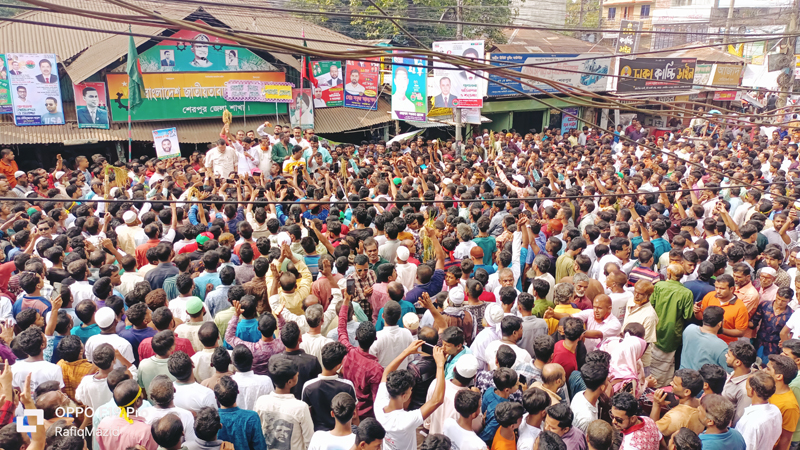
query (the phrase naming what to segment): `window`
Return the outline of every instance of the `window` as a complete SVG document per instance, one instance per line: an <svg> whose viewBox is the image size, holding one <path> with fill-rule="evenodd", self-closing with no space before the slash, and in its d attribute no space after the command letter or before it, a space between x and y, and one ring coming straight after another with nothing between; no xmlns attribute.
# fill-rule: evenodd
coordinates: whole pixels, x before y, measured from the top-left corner
<svg viewBox="0 0 800 450"><path fill-rule="evenodd" d="M631 19L633 15L633 13L634 7L624 7L623 10L623 19Z"/></svg>
<svg viewBox="0 0 800 450"><path fill-rule="evenodd" d="M610 20L614 20L616 15L616 7L612 7L608 9L608 17L606 17Z"/></svg>
<svg viewBox="0 0 800 450"><path fill-rule="evenodd" d="M650 5L642 5L640 11L640 17L649 17L650 15Z"/></svg>

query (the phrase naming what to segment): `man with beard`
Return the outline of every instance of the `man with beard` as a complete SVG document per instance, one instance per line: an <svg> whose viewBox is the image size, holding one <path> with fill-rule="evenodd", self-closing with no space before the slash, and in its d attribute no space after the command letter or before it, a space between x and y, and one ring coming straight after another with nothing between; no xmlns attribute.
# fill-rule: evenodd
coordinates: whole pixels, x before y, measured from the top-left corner
<svg viewBox="0 0 800 450"><path fill-rule="evenodd" d="M28 177L26 173L22 171L18 171L13 175L16 181L16 185L11 191L11 193L20 198L25 198L27 194L33 192L33 189L29 185Z"/></svg>
<svg viewBox="0 0 800 450"><path fill-rule="evenodd" d="M63 117L62 113L58 111L58 101L53 97L47 97L45 101L45 108L47 109L47 113L43 114L41 117L42 123L48 125L59 124L63 124Z"/></svg>
<svg viewBox="0 0 800 450"><path fill-rule="evenodd" d="M155 164L156 172L150 177L149 184L151 186L155 186L155 184L164 179L167 173L166 168L166 164L164 160L159 159ZM171 143L169 139L164 139L162 142L162 148L167 152L171 151ZM169 143L169 147L164 147L164 143Z"/></svg>

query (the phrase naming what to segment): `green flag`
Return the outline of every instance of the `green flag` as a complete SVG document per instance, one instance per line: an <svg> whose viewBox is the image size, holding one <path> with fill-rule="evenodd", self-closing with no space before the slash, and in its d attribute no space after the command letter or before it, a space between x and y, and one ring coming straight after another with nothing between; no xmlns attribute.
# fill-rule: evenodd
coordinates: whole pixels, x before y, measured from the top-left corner
<svg viewBox="0 0 800 450"><path fill-rule="evenodd" d="M139 65L137 49L134 41L133 36L129 36L129 46L126 71L129 77L128 95L129 107L131 112L135 111L143 102L143 98L145 95L145 91L142 74Z"/></svg>

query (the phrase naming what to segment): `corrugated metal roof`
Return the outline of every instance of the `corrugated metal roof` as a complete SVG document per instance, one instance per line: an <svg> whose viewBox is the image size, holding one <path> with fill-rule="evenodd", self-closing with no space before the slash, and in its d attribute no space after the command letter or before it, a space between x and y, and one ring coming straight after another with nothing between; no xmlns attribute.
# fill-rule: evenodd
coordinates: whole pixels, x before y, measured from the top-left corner
<svg viewBox="0 0 800 450"><path fill-rule="evenodd" d="M687 47L695 47L705 44L701 42L694 42L664 50L663 52L653 53L650 57L692 58L696 58L698 62L719 63L733 63L744 64L744 58L739 57L713 47L695 48L684 48Z"/></svg>
<svg viewBox="0 0 800 450"><path fill-rule="evenodd" d="M72 30L14 22L0 23L0 53L55 53L75 83L81 82L127 53L127 36ZM233 9L222 7L203 7L207 12L233 29L267 33L286 37L269 37L283 43L300 44L301 30L305 31L306 38L323 42L308 41L309 49L323 49L327 51L342 51L360 48L353 45L359 42L341 34L294 17L254 10ZM92 19L80 16L40 11L30 11L19 15L15 18L42 23L76 26L113 31L126 31L129 25L118 22ZM195 5L134 0L134 4L150 10L155 10L167 17L175 19L183 19L198 9ZM86 10L130 15L136 13L98 0L56 0L59 5ZM137 33L155 35L162 33L166 28L147 26L134 26L132 32ZM299 70L300 64L292 55L275 53L274 57ZM238 0L219 0L219 4L232 3L241 4L249 2ZM146 37L133 38L138 46L147 41ZM260 3L250 0L254 6Z"/></svg>
<svg viewBox="0 0 800 450"><path fill-rule="evenodd" d="M62 143L66 141L128 141L127 123L112 123L109 130L78 129L74 104L65 103L65 125L15 127L12 115L0 115L0 143L5 145L24 144L39 144ZM381 98L376 111L368 111L344 107L320 109L315 111L315 132L319 134L335 133L366 128L386 123L391 121L389 102ZM145 122L133 122L132 127L133 141L152 141L152 129L177 127L180 142L191 143L207 143L217 140L222 122L218 119ZM268 115L243 118L234 118L232 129L242 128L253 129L266 120L275 121L275 115ZM281 115L279 123L289 124L289 120L287 115Z"/></svg>
<svg viewBox="0 0 800 450"><path fill-rule="evenodd" d="M552 32L541 30L535 30L507 28L502 31L509 41L505 44L498 44L494 46L497 52L512 53L573 53L602 52L608 50L604 47L567 36Z"/></svg>

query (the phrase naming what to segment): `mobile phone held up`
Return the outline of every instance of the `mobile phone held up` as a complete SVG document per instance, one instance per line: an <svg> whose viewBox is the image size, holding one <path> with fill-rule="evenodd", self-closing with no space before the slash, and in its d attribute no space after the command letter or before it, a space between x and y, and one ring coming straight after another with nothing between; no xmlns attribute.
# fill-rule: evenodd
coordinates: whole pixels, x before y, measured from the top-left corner
<svg viewBox="0 0 800 450"><path fill-rule="evenodd" d="M348 279L346 282L346 289L349 296L351 297L355 296L356 291L355 288L355 280L353 279Z"/></svg>

